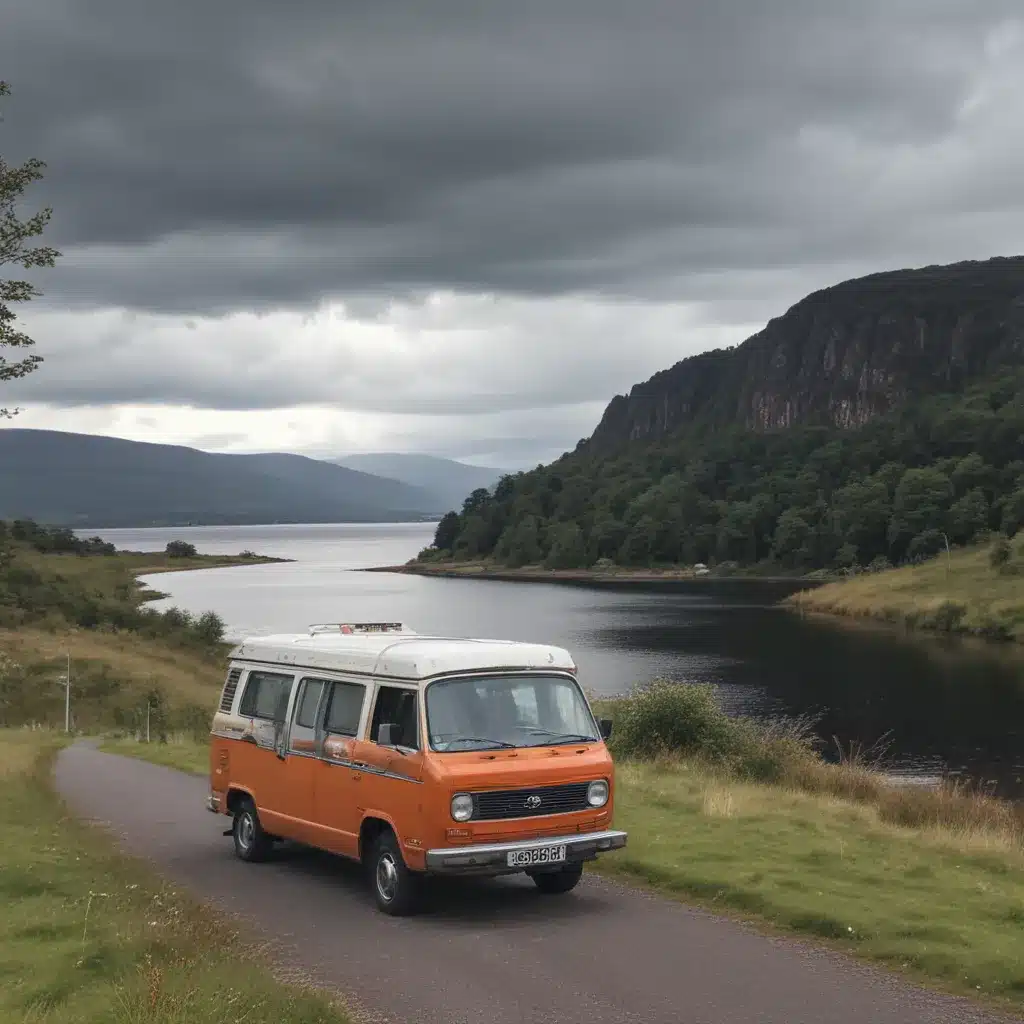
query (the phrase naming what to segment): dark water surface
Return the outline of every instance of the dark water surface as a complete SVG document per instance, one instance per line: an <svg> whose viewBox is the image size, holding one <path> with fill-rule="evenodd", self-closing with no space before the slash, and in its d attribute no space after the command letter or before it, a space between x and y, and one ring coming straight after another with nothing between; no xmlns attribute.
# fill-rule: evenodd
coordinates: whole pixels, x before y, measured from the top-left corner
<svg viewBox="0 0 1024 1024"><path fill-rule="evenodd" d="M822 714L818 732L830 742L870 744L891 733L890 757L897 772L925 782L947 772L997 783L1000 792L1024 798L1024 656L1016 649L908 636L885 629L801 617L772 605L788 591L778 585L699 581L663 589L614 588L430 578L351 571L372 566L403 563L429 542L434 528L429 524L240 527L102 531L119 548L160 551L170 538L189 539L203 553L237 553L244 549L295 559L294 563L158 575L148 582L171 596L166 602L197 612L212 608L227 620L232 637L249 632L300 631L316 621L400 620L416 631L554 643L572 650L585 686L597 693L612 694L657 677L715 683L728 710L760 714Z"/></svg>

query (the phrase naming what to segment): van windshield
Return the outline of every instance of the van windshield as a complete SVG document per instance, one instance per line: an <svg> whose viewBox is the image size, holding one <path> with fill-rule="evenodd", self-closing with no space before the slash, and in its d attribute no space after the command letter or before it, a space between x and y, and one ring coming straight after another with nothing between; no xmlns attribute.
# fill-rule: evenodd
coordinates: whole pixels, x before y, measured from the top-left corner
<svg viewBox="0 0 1024 1024"><path fill-rule="evenodd" d="M598 741L600 737L593 717L577 683L568 677L552 675L502 675L437 681L426 688L426 713L431 748L439 752L501 749Z"/></svg>

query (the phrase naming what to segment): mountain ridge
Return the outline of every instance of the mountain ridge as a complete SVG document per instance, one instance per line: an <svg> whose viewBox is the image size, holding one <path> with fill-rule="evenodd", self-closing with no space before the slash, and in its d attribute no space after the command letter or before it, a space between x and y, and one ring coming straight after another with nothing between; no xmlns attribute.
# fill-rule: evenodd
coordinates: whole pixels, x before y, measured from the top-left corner
<svg viewBox="0 0 1024 1024"><path fill-rule="evenodd" d="M182 445L168 445L76 433L8 427L0 429L0 519L30 518L43 523L80 528L131 526L244 525L269 523L398 521L433 518L443 510L436 497L423 489L308 457L285 453L232 455L205 452Z"/></svg>
<svg viewBox="0 0 1024 1024"><path fill-rule="evenodd" d="M504 470L488 467L480 467L450 459L417 453L361 453L330 459L334 464L395 480L420 488L438 497L439 507L446 509L460 503L466 495L481 487L492 488L504 474Z"/></svg>
<svg viewBox="0 0 1024 1024"><path fill-rule="evenodd" d="M810 293L739 345L689 356L611 400L587 443L601 450L629 440L664 437L695 422L718 427L739 423L751 429L768 430L797 425L830 425L849 430L893 410L910 396L952 390L971 379L1005 366L1024 364L1024 255L881 272L847 280Z"/></svg>

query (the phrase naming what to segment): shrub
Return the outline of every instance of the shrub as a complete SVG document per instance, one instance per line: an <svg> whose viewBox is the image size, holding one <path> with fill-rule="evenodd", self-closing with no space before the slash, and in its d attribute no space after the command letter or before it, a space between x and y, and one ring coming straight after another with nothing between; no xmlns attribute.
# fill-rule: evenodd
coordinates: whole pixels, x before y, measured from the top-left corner
<svg viewBox="0 0 1024 1024"><path fill-rule="evenodd" d="M908 612L908 624L922 628L947 632L955 632L959 630L968 610L966 605L952 600L945 600L936 607L918 612L912 619Z"/></svg>
<svg viewBox="0 0 1024 1024"><path fill-rule="evenodd" d="M688 758L719 766L739 777L756 781L776 782L792 776L806 764L818 760L813 748L818 741L814 733L815 720L810 717L758 719L729 716L718 706L712 686L658 681L642 688L617 703L612 744L617 755L644 760L672 757Z"/></svg>
<svg viewBox="0 0 1024 1024"><path fill-rule="evenodd" d="M212 646L222 642L224 638L225 624L222 618L216 613L212 611L207 611L196 620L193 628L196 636L202 643Z"/></svg>
<svg viewBox="0 0 1024 1024"><path fill-rule="evenodd" d="M616 750L625 756L650 759L668 754L701 756L720 761L737 751L739 740L734 722L719 708L712 686L656 681L622 701L616 716L613 739Z"/></svg>
<svg viewBox="0 0 1024 1024"><path fill-rule="evenodd" d="M165 628L171 631L188 629L192 627L193 621L190 613L177 607L173 607L166 610L160 617Z"/></svg>
<svg viewBox="0 0 1024 1024"><path fill-rule="evenodd" d="M197 550L193 544L179 540L170 541L166 546L165 553L169 558L188 558L197 556Z"/></svg>
<svg viewBox="0 0 1024 1024"><path fill-rule="evenodd" d="M989 557L990 565L994 568L998 568L1006 564L1010 560L1012 553L1009 541L1004 537L1000 537L993 543L989 553Z"/></svg>

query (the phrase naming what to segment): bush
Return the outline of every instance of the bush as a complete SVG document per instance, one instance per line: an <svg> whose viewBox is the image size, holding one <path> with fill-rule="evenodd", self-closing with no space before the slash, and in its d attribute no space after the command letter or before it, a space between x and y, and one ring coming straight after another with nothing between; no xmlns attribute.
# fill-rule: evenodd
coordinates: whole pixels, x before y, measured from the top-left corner
<svg viewBox="0 0 1024 1024"><path fill-rule="evenodd" d="M193 627L196 636L202 643L212 646L222 642L224 638L225 624L219 615L212 611L207 611L196 620Z"/></svg>
<svg viewBox="0 0 1024 1024"><path fill-rule="evenodd" d="M1009 541L1004 537L999 537L993 544L990 550L989 557L990 565L994 568L998 568L1006 564L1010 560L1012 553Z"/></svg>
<svg viewBox="0 0 1024 1024"><path fill-rule="evenodd" d="M180 540L175 540L168 543L165 550L165 554L170 558L189 558L194 557L198 554L196 548L193 544Z"/></svg>
<svg viewBox="0 0 1024 1024"><path fill-rule="evenodd" d="M705 756L713 760L722 760L737 751L738 739L733 721L719 708L712 686L656 681L622 701L615 719L613 739L616 750L624 756L645 759L654 758L668 754Z"/></svg>
<svg viewBox="0 0 1024 1024"><path fill-rule="evenodd" d="M921 628L952 633L958 631L961 627L968 610L966 605L952 600L945 600L934 608L922 611L912 618L908 613L908 624Z"/></svg>
<svg viewBox="0 0 1024 1024"><path fill-rule="evenodd" d="M799 773L806 764L819 761L813 749L818 742L813 730L814 720L808 717L760 720L727 715L717 703L713 687L705 684L684 684L658 681L640 689L617 703L613 713L615 724L611 743L617 756L647 761L667 757L688 758L719 766L739 777L752 780L774 782Z"/></svg>

